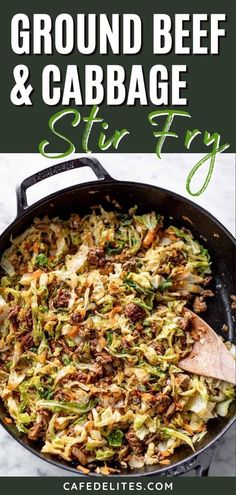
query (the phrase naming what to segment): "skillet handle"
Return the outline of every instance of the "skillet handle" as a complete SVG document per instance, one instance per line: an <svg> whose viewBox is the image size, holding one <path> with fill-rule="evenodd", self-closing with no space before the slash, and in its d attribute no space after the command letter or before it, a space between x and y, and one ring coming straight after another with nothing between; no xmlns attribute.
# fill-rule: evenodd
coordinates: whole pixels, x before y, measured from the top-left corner
<svg viewBox="0 0 236 495"><path fill-rule="evenodd" d="M28 206L26 193L27 189L37 183L55 175L74 169L84 167L90 167L96 176L100 180L107 180L112 179L108 173L103 167L97 159L91 158L83 157L54 165L40 171L25 179L21 184L17 186L16 190L17 208L17 216L21 215L25 210Z"/></svg>

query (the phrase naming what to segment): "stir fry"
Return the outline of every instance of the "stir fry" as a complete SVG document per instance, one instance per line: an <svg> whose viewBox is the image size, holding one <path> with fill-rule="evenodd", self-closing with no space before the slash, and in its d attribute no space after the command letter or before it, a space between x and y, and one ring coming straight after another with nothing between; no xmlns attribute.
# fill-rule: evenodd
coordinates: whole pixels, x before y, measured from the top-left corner
<svg viewBox="0 0 236 495"><path fill-rule="evenodd" d="M5 421L14 422L20 432L41 445L42 452L53 454L73 463L84 472L95 470L104 474L151 464L169 465L172 453L182 444L187 444L191 450L207 433L207 422L212 418L226 415L234 396L234 387L228 383L183 372L178 366L179 360L190 352L195 341L205 336L191 329L191 314L185 311L186 304L198 313L207 310L206 299L215 295L208 287L211 281L211 263L208 251L194 239L190 231L170 225L164 227L164 218L155 212L139 215L135 206L125 214L119 210L107 211L98 206L90 214L82 217L74 213L68 220L39 218L20 236L12 240L11 247L4 252L1 262L2 271L0 290L0 396L4 402L8 415ZM229 350L234 352L230 343L225 343Z"/></svg>

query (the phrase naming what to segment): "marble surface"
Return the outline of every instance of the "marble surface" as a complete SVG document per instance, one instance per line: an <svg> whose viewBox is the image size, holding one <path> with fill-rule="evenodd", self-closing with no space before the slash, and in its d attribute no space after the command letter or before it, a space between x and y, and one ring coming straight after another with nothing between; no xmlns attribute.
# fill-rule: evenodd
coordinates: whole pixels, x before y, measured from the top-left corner
<svg viewBox="0 0 236 495"><path fill-rule="evenodd" d="M235 235L235 154L222 154L217 158L212 179L205 193L198 197L190 197L185 186L187 175L201 156L196 154L165 154L159 161L154 154L125 155L121 154L100 154L96 156L103 164L109 173L116 179L131 180L157 185L175 191L199 204L209 211L230 231ZM53 164L64 160L50 160L36 154L1 154L0 159L0 234L13 221L16 215L15 187L26 177ZM12 439L8 433L0 426L0 476L66 476L66 471L45 462L33 455ZM215 449L210 471L210 476L232 476L236 475L235 456L235 427L233 426L224 436ZM31 188L28 193L29 204L55 191L73 184L93 180L94 176L90 169L85 168L80 170L74 170L50 179ZM194 186L199 185L207 172L207 165L201 168L196 178ZM79 156L74 154L73 158Z"/></svg>

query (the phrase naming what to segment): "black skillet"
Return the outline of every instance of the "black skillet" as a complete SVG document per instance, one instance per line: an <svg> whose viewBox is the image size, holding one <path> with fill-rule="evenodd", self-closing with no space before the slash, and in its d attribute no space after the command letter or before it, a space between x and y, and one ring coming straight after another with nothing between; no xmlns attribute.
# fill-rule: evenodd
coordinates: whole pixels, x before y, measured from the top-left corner
<svg viewBox="0 0 236 495"><path fill-rule="evenodd" d="M139 213L148 212L154 210L164 215L167 221L179 226L190 228L194 236L209 250L212 260L214 298L209 301L207 313L203 314L206 320L218 334L225 336L221 329L224 324L228 325L229 331L226 338L235 343L235 320L232 314L230 295L235 294L235 265L236 245L235 240L229 232L209 213L202 208L181 196L167 190L150 185L132 182L119 181L112 178L95 158L81 158L58 164L41 171L24 180L17 190L17 217L14 221L3 233L0 237L0 256L9 245L9 239L22 233L32 222L34 218L46 215L67 218L72 212L87 213L91 206L101 204L108 209L112 207L107 197L117 200L125 210L137 204ZM208 433L196 447L196 452L192 453L189 447L182 445L171 458L171 465L164 467L159 465L147 466L122 474L135 476L154 475L177 475L201 465L201 459L210 455L211 448L225 432L233 422L235 418L235 407L232 403L228 416L224 418L211 420L208 424ZM26 192L29 187L47 178L65 171L82 167L91 167L98 180L80 185L77 184L50 195L31 206L27 204ZM19 433L13 424L5 424L4 419L6 411L2 403L0 403L0 420L4 428L22 445L42 459L46 460L59 467L78 473L75 467L63 460L40 452L41 445L30 441L26 436ZM200 475L203 469L199 470Z"/></svg>

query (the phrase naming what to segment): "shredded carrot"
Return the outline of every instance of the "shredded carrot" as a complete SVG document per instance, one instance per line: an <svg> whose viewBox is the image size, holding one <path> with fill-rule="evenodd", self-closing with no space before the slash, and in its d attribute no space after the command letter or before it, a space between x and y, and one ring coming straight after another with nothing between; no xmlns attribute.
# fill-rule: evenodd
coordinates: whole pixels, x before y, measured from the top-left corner
<svg viewBox="0 0 236 495"><path fill-rule="evenodd" d="M78 332L79 330L79 325L74 325L70 331L68 332L68 336L71 337L75 336Z"/></svg>
<svg viewBox="0 0 236 495"><path fill-rule="evenodd" d="M156 231L153 229L151 230L149 230L146 235L144 239L142 244L143 244L144 247L149 247L152 243L154 240L156 235Z"/></svg>
<svg viewBox="0 0 236 495"><path fill-rule="evenodd" d="M42 274L43 273L44 273L43 271L39 269L40 270L36 270L36 271L32 273L32 278L36 279L40 277Z"/></svg>
<svg viewBox="0 0 236 495"><path fill-rule="evenodd" d="M94 425L93 421L88 421L86 424L86 430L90 432Z"/></svg>
<svg viewBox="0 0 236 495"><path fill-rule="evenodd" d="M170 464L170 460L168 459L164 459L158 462L161 464L164 465L169 465Z"/></svg>
<svg viewBox="0 0 236 495"><path fill-rule="evenodd" d="M6 424L12 424L13 422L11 418L7 417L5 417L4 420Z"/></svg>
<svg viewBox="0 0 236 495"><path fill-rule="evenodd" d="M163 457L169 457L170 456L170 452L168 451L162 451L161 453Z"/></svg>
<svg viewBox="0 0 236 495"><path fill-rule="evenodd" d="M192 429L188 424L184 423L183 426L186 431L191 434L193 434L193 430Z"/></svg>
<svg viewBox="0 0 236 495"><path fill-rule="evenodd" d="M86 309L81 308L79 312L80 314L82 319L85 317L86 313Z"/></svg>
<svg viewBox="0 0 236 495"><path fill-rule="evenodd" d="M37 243L36 241L33 245L33 249L34 253L38 253L39 247L38 241Z"/></svg>
<svg viewBox="0 0 236 495"><path fill-rule="evenodd" d="M106 466L100 467L100 473L104 475L109 475L110 473L110 471L106 464L104 465Z"/></svg>
<svg viewBox="0 0 236 495"><path fill-rule="evenodd" d="M45 350L44 352L39 355L38 356L38 361L42 364L44 364L45 363L47 354Z"/></svg>
<svg viewBox="0 0 236 495"><path fill-rule="evenodd" d="M98 341L99 350L102 351L102 350L106 345L106 340L103 336L99 338Z"/></svg>
<svg viewBox="0 0 236 495"><path fill-rule="evenodd" d="M80 471L84 474L88 474L90 471L89 469L84 467L80 465L77 465L76 469L79 471Z"/></svg>
<svg viewBox="0 0 236 495"><path fill-rule="evenodd" d="M122 308L122 307L118 305L114 307L109 313L109 317L111 320L114 316L116 314L120 312L121 312Z"/></svg>

